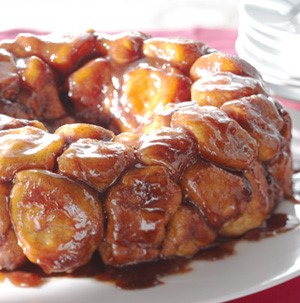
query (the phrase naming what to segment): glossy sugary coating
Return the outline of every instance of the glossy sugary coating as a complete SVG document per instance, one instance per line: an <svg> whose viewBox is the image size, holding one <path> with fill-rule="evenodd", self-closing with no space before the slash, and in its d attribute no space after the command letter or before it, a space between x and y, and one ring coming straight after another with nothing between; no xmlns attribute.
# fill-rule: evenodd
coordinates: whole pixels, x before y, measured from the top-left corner
<svg viewBox="0 0 300 303"><path fill-rule="evenodd" d="M11 217L17 237L29 260L40 265L47 273L64 271L71 272L80 265L85 264L91 257L102 238L103 234L103 219L102 208L97 193L86 186L77 183L62 176L57 175L44 170L23 170L16 174L14 180L9 207Z"/></svg>
<svg viewBox="0 0 300 303"><path fill-rule="evenodd" d="M21 34L14 40L0 41L0 269L12 271L28 260L41 266L45 272L71 272L88 261L97 250L106 264L117 266L177 256L189 256L218 243L220 237L237 237L262 224L284 197L291 195L292 164L290 147L291 135L291 120L287 112L275 99L271 98L258 72L245 61L210 49L204 43L186 39L154 38L139 32L128 32L112 35L90 31L77 35L57 35L39 36Z"/></svg>

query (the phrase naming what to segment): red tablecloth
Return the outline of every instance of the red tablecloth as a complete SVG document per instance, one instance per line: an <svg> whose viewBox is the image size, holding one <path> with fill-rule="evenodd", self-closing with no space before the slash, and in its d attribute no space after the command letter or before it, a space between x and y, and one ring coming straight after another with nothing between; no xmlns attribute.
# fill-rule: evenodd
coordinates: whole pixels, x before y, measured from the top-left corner
<svg viewBox="0 0 300 303"><path fill-rule="evenodd" d="M184 37L204 41L211 47L230 54L235 54L235 41L237 37L237 31L233 30L198 28L192 28L194 29L182 30L168 30L151 32L154 36L179 37ZM229 303L293 303L300 302L300 277L298 277L282 284L260 292L241 298L226 302ZM13 30L0 33L0 39L11 38L15 36L21 30ZM299 104L291 101L281 100L287 107L300 109Z"/></svg>

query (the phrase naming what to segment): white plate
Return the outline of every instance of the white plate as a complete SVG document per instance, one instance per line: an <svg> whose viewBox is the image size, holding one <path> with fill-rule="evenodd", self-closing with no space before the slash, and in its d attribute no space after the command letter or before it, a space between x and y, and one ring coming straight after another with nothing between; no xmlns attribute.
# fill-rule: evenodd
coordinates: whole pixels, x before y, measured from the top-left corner
<svg viewBox="0 0 300 303"><path fill-rule="evenodd" d="M240 29L238 38L240 43L247 52L252 54L252 58L253 57L264 65L268 67L272 67L280 73L286 77L291 77L300 78L299 67L295 62L295 51L299 50L296 48L292 48L287 51L282 50L276 50L270 47L269 45L260 43L250 36L249 36L247 32L242 32Z"/></svg>
<svg viewBox="0 0 300 303"><path fill-rule="evenodd" d="M285 73L278 67L261 59L261 57L253 55L248 47L247 49L242 43L240 35L236 41L235 46L237 53L240 57L244 59L254 66L261 74L268 86L275 95L292 100L300 102L300 82L299 77L292 77L286 73Z"/></svg>
<svg viewBox="0 0 300 303"><path fill-rule="evenodd" d="M239 8L239 13L242 18L246 20L248 24L254 28L272 36L283 39L287 41L291 39L300 39L300 23L299 16L300 8L298 0L263 0L265 1L257 0L241 0Z"/></svg>
<svg viewBox="0 0 300 303"><path fill-rule="evenodd" d="M262 75L265 81L269 84L277 85L279 90L284 88L292 90L290 91L298 92L296 95L300 96L300 78L290 76L274 64L268 63L262 59L258 56L256 57L247 47L242 44L240 37L238 37L236 41L235 47L237 52L239 56L247 61L255 67Z"/></svg>
<svg viewBox="0 0 300 303"><path fill-rule="evenodd" d="M252 27L244 21L242 19L239 25L239 34L244 33L246 33L256 41L268 46L269 47L274 49L275 50L281 50L281 51L286 48L284 47L283 49L283 45L281 40L276 39L273 37Z"/></svg>
<svg viewBox="0 0 300 303"><path fill-rule="evenodd" d="M259 291L281 283L299 275L300 275L300 227L288 232L256 242L240 241L236 247L236 254L219 261L195 261L191 263L192 271L184 274L173 275L163 279L164 284L148 289L128 291L119 289L112 285L90 279L57 278L38 288L29 288L25 289L13 287L9 282L0 283L0 302L45 303L80 303L84 302L93 303L105 302L118 303L152 303L156 302L189 303L196 303L223 302ZM296 151L294 155L296 161L300 161L299 147L300 143L300 112L291 112L294 124L294 136L293 147ZM295 205L289 202L284 202L281 206L280 212L284 212L300 218L300 205Z"/></svg>
<svg viewBox="0 0 300 303"><path fill-rule="evenodd" d="M278 85L277 83L275 84L272 83L273 79L272 78L268 78L268 76L264 76L263 78L264 78L266 82L272 93L273 94L287 99L292 100L299 102L300 102L300 88L289 87L284 85L285 84Z"/></svg>

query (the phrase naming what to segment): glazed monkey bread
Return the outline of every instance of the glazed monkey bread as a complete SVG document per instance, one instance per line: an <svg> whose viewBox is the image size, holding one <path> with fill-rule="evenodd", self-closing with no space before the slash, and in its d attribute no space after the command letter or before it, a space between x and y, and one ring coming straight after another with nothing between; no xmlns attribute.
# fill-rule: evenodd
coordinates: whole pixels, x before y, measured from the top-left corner
<svg viewBox="0 0 300 303"><path fill-rule="evenodd" d="M218 243L220 237L237 237L263 224L281 199L291 194L292 167L290 146L291 136L291 120L286 110L270 96L258 72L245 61L213 50L203 43L186 39L154 38L139 32L129 32L113 35L89 31L80 35L68 36L19 34L15 40L4 40L0 45L0 270L14 270L27 261L38 264L46 273L69 272L88 262L97 250L106 264L118 266L177 256L189 256Z"/></svg>

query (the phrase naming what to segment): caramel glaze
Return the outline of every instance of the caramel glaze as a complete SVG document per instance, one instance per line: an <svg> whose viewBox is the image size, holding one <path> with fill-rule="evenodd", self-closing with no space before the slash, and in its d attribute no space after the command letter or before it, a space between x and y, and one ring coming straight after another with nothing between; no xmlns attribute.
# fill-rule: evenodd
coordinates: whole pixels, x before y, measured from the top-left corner
<svg viewBox="0 0 300 303"><path fill-rule="evenodd" d="M217 260L234 253L234 240L229 241L226 237L236 239L247 231L253 230L241 239L256 240L291 229L291 219L285 215L271 215L276 204L291 193L292 162L290 149L291 131L291 118L277 101L269 97L259 74L247 63L240 59L209 50L204 43L189 40L152 38L142 33L127 33L119 35L107 35L91 31L78 36L64 36L58 39L52 36L19 35L15 40L0 42L0 63L4 66L0 71L0 147L0 188L3 192L0 211L4 224L0 230L5 245L1 268L15 271L2 273L0 279L7 279L17 286L36 286L46 282L48 276L93 277L98 280L112 282L124 289L151 287L161 283L160 276L189 271L192 259ZM22 263L25 257L41 267L28 263L20 267L11 256L11 247ZM78 126L73 122L90 123ZM264 226L260 225L269 217ZM93 256L92 261L84 265ZM45 126L53 133L48 133Z"/></svg>
<svg viewBox="0 0 300 303"><path fill-rule="evenodd" d="M274 213L268 218L263 226L254 229L237 239L219 239L219 243L205 250L199 252L191 258L181 258L179 257L163 260L162 259L155 261L120 267L108 266L103 263L98 253L94 254L90 262L74 271L73 273L68 275L62 274L53 274L49 275L45 274L39 266L28 262L17 271L0 273L0 283L6 279L9 280L12 284L18 287L35 287L40 286L53 277L88 278L92 278L98 281L113 283L119 288L129 290L153 287L164 283L160 278L174 274L182 274L192 271L192 261L214 261L221 260L236 253L235 246L240 240L256 241L289 231L295 228L299 225L298 219L283 213Z"/></svg>

